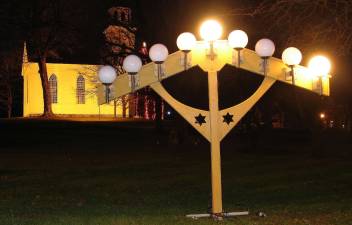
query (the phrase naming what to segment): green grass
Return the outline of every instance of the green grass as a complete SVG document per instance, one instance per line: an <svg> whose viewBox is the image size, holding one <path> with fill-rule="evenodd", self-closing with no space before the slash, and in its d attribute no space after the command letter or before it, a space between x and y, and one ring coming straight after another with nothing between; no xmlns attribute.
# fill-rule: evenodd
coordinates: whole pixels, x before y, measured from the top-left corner
<svg viewBox="0 0 352 225"><path fill-rule="evenodd" d="M0 153L0 224L9 225L160 225L172 224L187 225L219 224L211 219L194 220L185 218L186 213L206 213L210 197L209 150L205 144L195 148L188 145L170 148L165 145L140 145L135 143L119 149L115 146L110 146L111 150L98 149L94 152L74 149L79 145L67 141L66 143L54 143L52 149L48 145L36 144L38 152L25 152L26 146L13 144L12 148L6 147L6 152ZM221 224L310 225L350 225L352 220L352 155L332 154L317 158L310 154L236 153L230 148L223 151L222 155L223 169L222 173L224 210L229 211L250 209L251 215L226 219ZM255 216L258 211L266 212L267 217L263 218Z"/></svg>
<svg viewBox="0 0 352 225"><path fill-rule="evenodd" d="M8 154L3 156L1 160L0 224L8 225L43 224L104 224L109 225L122 224L217 224L211 220L205 219L194 221L183 217L189 213L206 213L209 196L209 160L205 148L203 152L186 152L150 151L126 153L106 153L101 155L80 153L67 156L60 154ZM229 219L222 224L350 224L352 219L352 164L350 160L340 158L315 160L308 156L297 156L289 155L279 156L249 155L226 153L223 157L224 208L229 211L249 209L252 213L262 211L269 215L265 218L260 218L253 215Z"/></svg>

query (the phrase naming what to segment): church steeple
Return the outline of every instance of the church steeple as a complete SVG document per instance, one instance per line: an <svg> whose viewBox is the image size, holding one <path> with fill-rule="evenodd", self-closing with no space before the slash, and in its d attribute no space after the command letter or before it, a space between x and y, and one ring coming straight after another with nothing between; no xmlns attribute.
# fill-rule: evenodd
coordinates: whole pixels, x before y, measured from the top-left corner
<svg viewBox="0 0 352 225"><path fill-rule="evenodd" d="M22 63L25 64L23 63L28 63L28 54L27 49L26 42L24 42L23 50L23 54L22 59L23 59Z"/></svg>
<svg viewBox="0 0 352 225"><path fill-rule="evenodd" d="M28 54L27 49L26 42L24 42L23 50L22 63L22 72L21 70L22 77L25 73L25 67L28 62L29 62L28 58Z"/></svg>
<svg viewBox="0 0 352 225"><path fill-rule="evenodd" d="M117 25L121 24L128 25L126 26L130 25L132 19L131 10L130 8L118 6L119 7L113 7L108 10L108 13L111 20L113 24Z"/></svg>

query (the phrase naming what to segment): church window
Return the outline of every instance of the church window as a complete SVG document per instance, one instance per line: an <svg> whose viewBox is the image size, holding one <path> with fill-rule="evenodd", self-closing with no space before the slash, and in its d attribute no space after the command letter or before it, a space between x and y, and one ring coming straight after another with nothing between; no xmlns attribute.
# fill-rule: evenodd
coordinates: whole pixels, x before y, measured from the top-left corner
<svg viewBox="0 0 352 225"><path fill-rule="evenodd" d="M49 79L49 85L51 97L51 104L52 102L54 104L58 102L57 93L57 78L55 74L52 74Z"/></svg>
<svg viewBox="0 0 352 225"><path fill-rule="evenodd" d="M85 104L85 80L83 76L81 75L79 76L78 76L76 85L76 89L77 103L80 104Z"/></svg>

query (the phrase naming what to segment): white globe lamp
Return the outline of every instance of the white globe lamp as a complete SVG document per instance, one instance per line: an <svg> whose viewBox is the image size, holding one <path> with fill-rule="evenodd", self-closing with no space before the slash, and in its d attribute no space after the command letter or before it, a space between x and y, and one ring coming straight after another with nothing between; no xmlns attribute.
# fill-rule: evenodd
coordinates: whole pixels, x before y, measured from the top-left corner
<svg viewBox="0 0 352 225"><path fill-rule="evenodd" d="M167 58L169 53L168 54L168 50L166 46L162 44L155 44L150 48L149 52L149 56L152 61L158 64L162 64Z"/></svg>
<svg viewBox="0 0 352 225"><path fill-rule="evenodd" d="M194 47L196 43L196 39L194 35L192 33L188 32L183 32L185 33L180 34L177 39L176 44L177 42L177 46L181 51L186 52L190 52Z"/></svg>
<svg viewBox="0 0 352 225"><path fill-rule="evenodd" d="M101 66L98 72L98 77L102 84L103 83L105 85L111 85L114 81L115 80L117 75L116 72L115 68L109 65Z"/></svg>
<svg viewBox="0 0 352 225"><path fill-rule="evenodd" d="M313 76L318 77L318 80L313 80L313 84L315 87L316 90L317 88L322 96L324 90L323 83L323 77L327 77L331 69L331 64L328 58L324 56L320 55L319 55L317 56L316 56L311 59L308 64L308 68L310 72Z"/></svg>
<svg viewBox="0 0 352 225"><path fill-rule="evenodd" d="M104 65L106 66L102 66L98 71L98 77L101 82L105 87L105 97L106 103L109 103L110 88L109 87L115 80L117 75L116 72L115 68L109 65Z"/></svg>
<svg viewBox="0 0 352 225"><path fill-rule="evenodd" d="M294 66L299 65L302 60L302 54L300 50L294 47L290 47L286 49L285 49L282 54L282 59L285 64L289 66Z"/></svg>
<svg viewBox="0 0 352 225"><path fill-rule="evenodd" d="M231 32L228 37L228 42L230 46L231 47L235 49L242 49L246 47L248 43L248 37L246 33L244 31L240 30L235 30Z"/></svg>
<svg viewBox="0 0 352 225"><path fill-rule="evenodd" d="M248 37L246 33L244 31L240 30L235 30L231 32L228 37L228 42L229 46L237 51L237 66L240 67L241 61L241 50L242 50L247 46L248 42ZM233 58L235 58L234 56Z"/></svg>
<svg viewBox="0 0 352 225"><path fill-rule="evenodd" d="M309 62L308 67L312 74L316 76L327 76L329 73L331 68L331 64L328 58L324 56L320 55L313 57Z"/></svg>
<svg viewBox="0 0 352 225"><path fill-rule="evenodd" d="M123 62L123 68L128 74L133 75L137 74L140 70L142 66L142 62L140 58L138 56L134 55L130 55L126 57Z"/></svg>
<svg viewBox="0 0 352 225"><path fill-rule="evenodd" d="M294 47L290 47L286 49L285 49L282 54L282 59L285 64L290 67L290 78L292 79L292 83L294 86L295 82L295 78L294 67L298 65L299 65L302 60L302 54L300 50Z"/></svg>
<svg viewBox="0 0 352 225"><path fill-rule="evenodd" d="M268 58L272 56L274 54L275 50L275 46L273 42L269 39L262 39L258 41L255 46L255 50L258 55L263 58Z"/></svg>
<svg viewBox="0 0 352 225"><path fill-rule="evenodd" d="M222 27L218 21L214 20L208 20L204 22L203 22L200 28L200 36L201 36L203 40L212 42L213 41L217 40L221 37L222 33L223 32Z"/></svg>

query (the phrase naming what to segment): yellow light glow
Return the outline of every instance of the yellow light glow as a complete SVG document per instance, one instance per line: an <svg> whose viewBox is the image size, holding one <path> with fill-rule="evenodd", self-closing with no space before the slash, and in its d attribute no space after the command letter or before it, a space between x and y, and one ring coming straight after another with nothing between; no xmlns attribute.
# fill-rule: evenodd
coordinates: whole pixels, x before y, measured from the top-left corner
<svg viewBox="0 0 352 225"><path fill-rule="evenodd" d="M283 53L282 54L282 59L285 64L290 66L294 66L300 64L300 63L302 59L302 54L299 49L298 49L294 47L290 47L286 49L285 49Z"/></svg>
<svg viewBox="0 0 352 225"><path fill-rule="evenodd" d="M229 35L228 40L230 47L237 49L241 49L245 48L248 43L248 37L246 33L244 31L240 30L233 30Z"/></svg>
<svg viewBox="0 0 352 225"><path fill-rule="evenodd" d="M184 51L188 51L192 50L195 44L196 44L196 40L195 36L191 33L187 32L180 34L177 39L177 45L180 50Z"/></svg>
<svg viewBox="0 0 352 225"><path fill-rule="evenodd" d="M327 76L329 73L331 68L331 64L328 58L320 55L312 58L309 62L308 67L311 72L314 76Z"/></svg>
<svg viewBox="0 0 352 225"><path fill-rule="evenodd" d="M325 113L320 113L320 118L323 119L325 118Z"/></svg>
<svg viewBox="0 0 352 225"><path fill-rule="evenodd" d="M207 41L213 41L217 40L221 37L222 33L222 27L219 22L218 22L215 20L208 20L204 22L203 23L200 28L200 34L203 39Z"/></svg>

